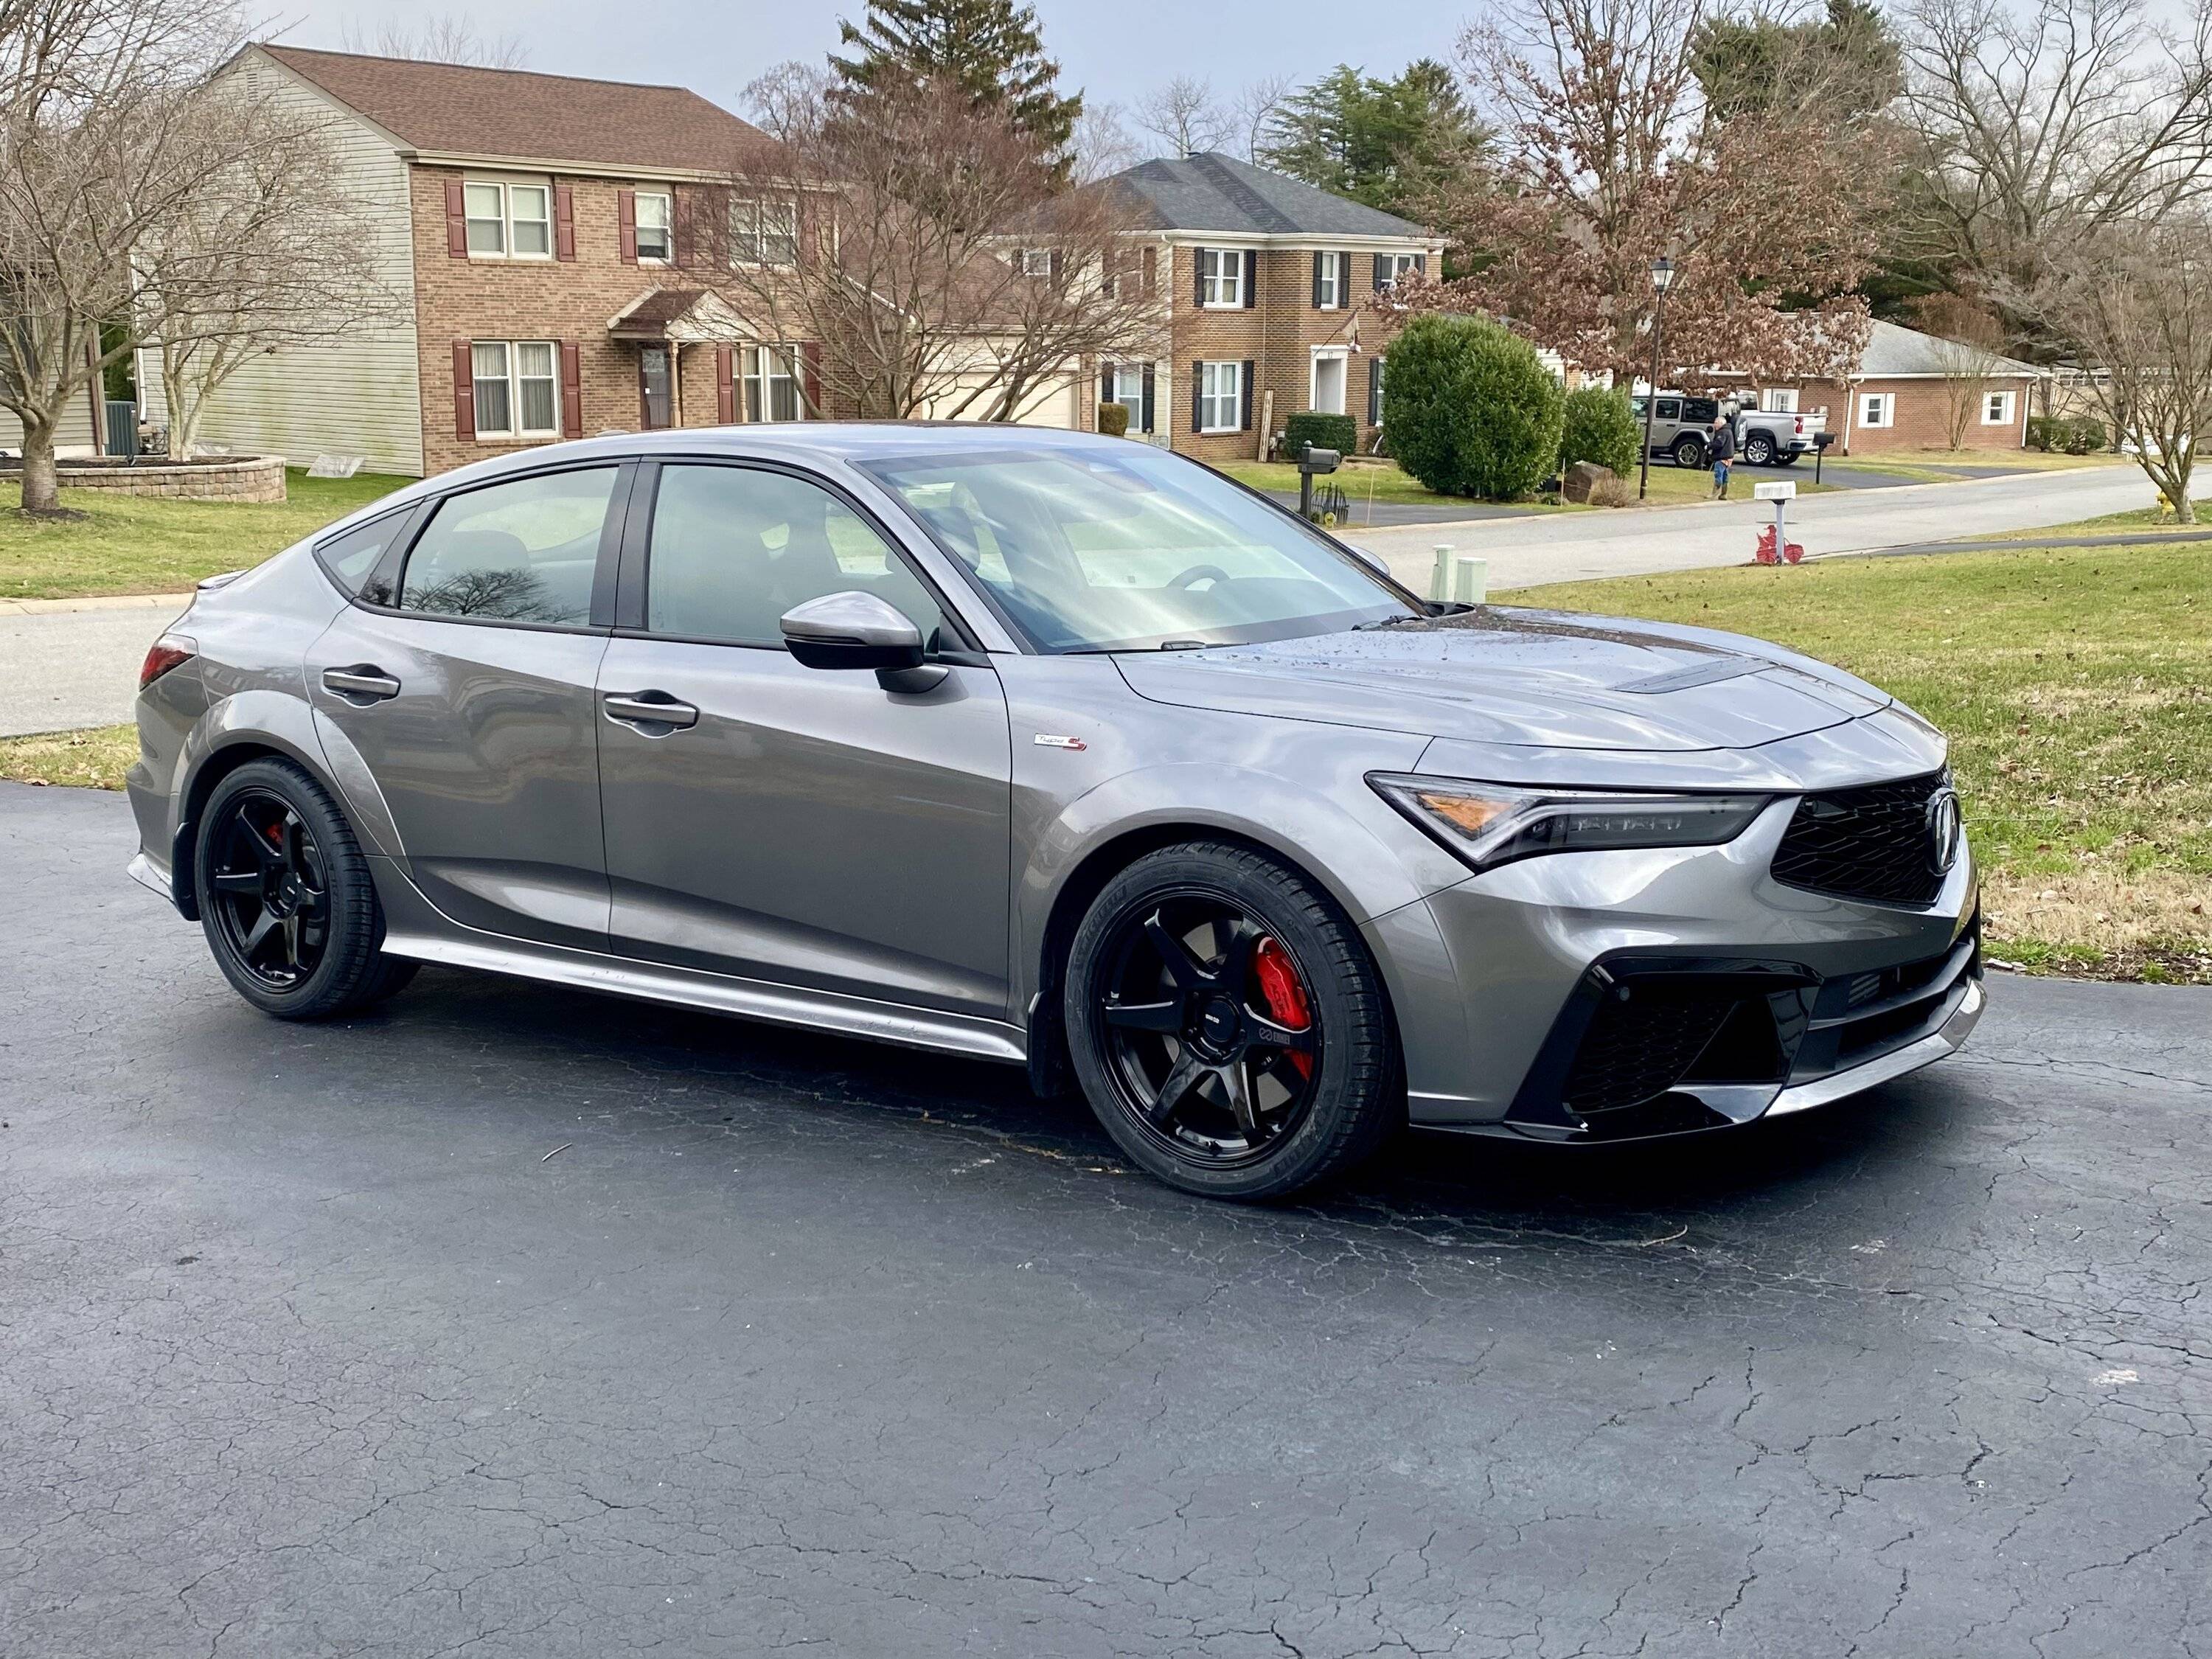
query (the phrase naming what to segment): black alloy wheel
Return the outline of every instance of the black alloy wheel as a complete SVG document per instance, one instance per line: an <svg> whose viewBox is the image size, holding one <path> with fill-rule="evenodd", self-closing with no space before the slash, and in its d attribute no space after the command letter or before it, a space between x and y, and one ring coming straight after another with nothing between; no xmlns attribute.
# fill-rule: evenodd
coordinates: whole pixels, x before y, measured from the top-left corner
<svg viewBox="0 0 2212 1659"><path fill-rule="evenodd" d="M1291 1132L1311 1103L1323 1040L1298 965L1281 941L1226 895L1197 890L1163 894L1149 908L1124 916L1108 948L1112 965L1097 1012L1117 1088L1136 1121L1178 1155L1232 1169L1262 1156L1271 1143Z"/></svg>
<svg viewBox="0 0 2212 1659"><path fill-rule="evenodd" d="M1249 1200L1279 1198L1349 1169L1406 1121L1406 1099L1400 1048L1380 975L1358 929L1326 890L1255 848L1200 841L1166 847L1143 856L1104 883L1070 942L1060 1003L1072 1066L1097 1117L1130 1160L1172 1187L1207 1196Z"/></svg>
<svg viewBox="0 0 2212 1659"><path fill-rule="evenodd" d="M240 792L228 802L222 822L214 826L209 880L214 900L212 913L240 966L264 988L276 994L294 990L311 977L321 962L331 939L331 898L325 858L297 809L272 791L255 788Z"/></svg>
<svg viewBox="0 0 2212 1659"><path fill-rule="evenodd" d="M419 964L384 952L385 923L367 860L335 799L318 781L292 762L266 757L248 761L221 778L199 809L192 874L203 929L219 968L243 998L264 1012L286 1019L315 1019L354 1012L389 997L409 982Z"/></svg>

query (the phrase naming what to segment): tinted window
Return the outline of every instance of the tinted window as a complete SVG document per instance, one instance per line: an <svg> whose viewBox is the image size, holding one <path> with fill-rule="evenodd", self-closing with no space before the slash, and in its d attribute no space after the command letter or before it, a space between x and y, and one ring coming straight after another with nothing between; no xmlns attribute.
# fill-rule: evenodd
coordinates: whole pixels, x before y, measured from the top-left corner
<svg viewBox="0 0 2212 1659"><path fill-rule="evenodd" d="M1660 420L1673 421L1680 418L1680 404L1679 400L1671 398L1662 398L1657 402L1656 417Z"/></svg>
<svg viewBox="0 0 2212 1659"><path fill-rule="evenodd" d="M395 537L403 530L410 515L409 509L402 509L367 522L319 544L314 551L326 573L347 592L358 594ZM374 603L388 603L389 593L364 595Z"/></svg>
<svg viewBox="0 0 2212 1659"><path fill-rule="evenodd" d="M617 470L611 466L543 475L459 494L446 500L409 555L399 603L400 608L442 615L555 624L581 624L588 620L601 530Z"/></svg>
<svg viewBox="0 0 2212 1659"><path fill-rule="evenodd" d="M1708 425L1719 416L1719 406L1717 401L1705 398L1684 399L1682 418L1687 422Z"/></svg>
<svg viewBox="0 0 2212 1659"><path fill-rule="evenodd" d="M943 625L941 612L927 590L874 529L826 490L802 479L771 471L727 466L678 465L662 468L653 520L647 584L647 627L656 633L741 644L782 647L779 618L795 605L832 592L857 590L877 594L915 621L927 641Z"/></svg>

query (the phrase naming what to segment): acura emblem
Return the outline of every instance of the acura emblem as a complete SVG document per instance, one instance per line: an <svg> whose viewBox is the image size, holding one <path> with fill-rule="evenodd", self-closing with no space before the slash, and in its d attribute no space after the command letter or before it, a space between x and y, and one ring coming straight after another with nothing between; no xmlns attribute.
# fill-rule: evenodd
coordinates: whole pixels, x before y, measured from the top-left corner
<svg viewBox="0 0 2212 1659"><path fill-rule="evenodd" d="M1929 831L1933 866L1939 872L1948 872L1958 855L1962 824L1960 799L1955 790L1946 787L1934 793L1926 806L1926 822Z"/></svg>

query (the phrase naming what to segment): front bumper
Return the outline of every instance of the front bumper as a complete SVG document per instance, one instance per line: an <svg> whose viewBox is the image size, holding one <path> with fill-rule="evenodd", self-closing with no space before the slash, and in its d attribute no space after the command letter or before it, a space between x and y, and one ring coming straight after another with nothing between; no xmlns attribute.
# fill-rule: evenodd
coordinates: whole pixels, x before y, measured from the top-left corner
<svg viewBox="0 0 2212 1659"><path fill-rule="evenodd" d="M1784 800L1725 848L1541 856L1490 871L1366 926L1389 985L1406 1052L1411 1119L1420 1126L1571 1143L1620 1140L1716 1127L1808 1109L1877 1085L1954 1051L1984 1006L1975 872L1962 855L1931 905L1905 907L1850 900L1778 884L1769 870L1792 806Z"/></svg>

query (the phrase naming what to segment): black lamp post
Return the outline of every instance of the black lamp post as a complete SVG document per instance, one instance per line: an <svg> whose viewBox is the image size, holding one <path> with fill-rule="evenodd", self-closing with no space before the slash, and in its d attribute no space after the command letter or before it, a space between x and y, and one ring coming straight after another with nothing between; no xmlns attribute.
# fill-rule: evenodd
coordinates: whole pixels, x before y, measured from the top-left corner
<svg viewBox="0 0 2212 1659"><path fill-rule="evenodd" d="M1675 274L1672 260L1663 256L1654 261L1649 270L1656 297L1652 325L1652 353L1639 477L1638 500L1646 498L1654 414L1658 392L1664 300Z"/></svg>

